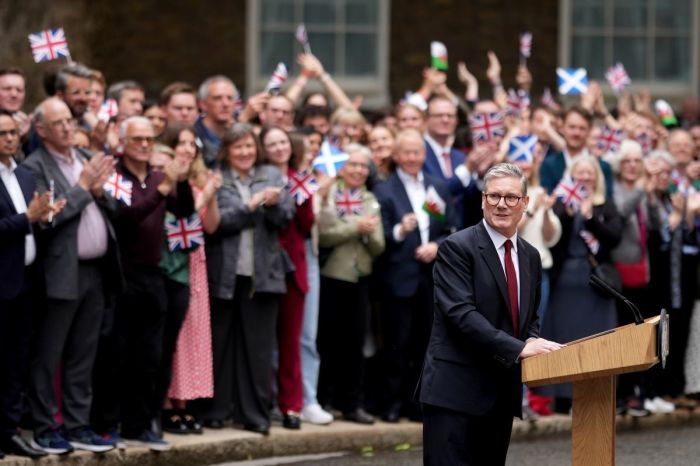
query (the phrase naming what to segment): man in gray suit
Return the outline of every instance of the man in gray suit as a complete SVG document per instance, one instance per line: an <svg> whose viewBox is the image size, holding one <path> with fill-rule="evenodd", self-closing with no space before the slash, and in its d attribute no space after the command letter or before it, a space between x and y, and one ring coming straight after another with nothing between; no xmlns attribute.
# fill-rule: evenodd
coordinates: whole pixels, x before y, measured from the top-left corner
<svg viewBox="0 0 700 466"><path fill-rule="evenodd" d="M102 189L114 168L114 158L102 154L92 155L74 148L72 144L75 121L66 103L57 98L50 98L40 104L35 113L35 126L43 145L28 157L24 165L34 176L37 190L42 193L53 189L55 199L66 199L66 206L52 221L45 224L40 236L42 248L41 260L46 285L47 311L38 328L36 353L30 368L31 379L29 401L34 423L34 446L52 454L68 453L76 448L102 453L115 447L96 435L88 425L92 393L91 374L97 347L99 332L105 308L105 297L108 287L121 284L121 276L106 276L107 271L120 274L115 235L109 216L116 212L116 200ZM55 372L62 365L62 412L66 429L54 429L57 408L54 386Z"/></svg>

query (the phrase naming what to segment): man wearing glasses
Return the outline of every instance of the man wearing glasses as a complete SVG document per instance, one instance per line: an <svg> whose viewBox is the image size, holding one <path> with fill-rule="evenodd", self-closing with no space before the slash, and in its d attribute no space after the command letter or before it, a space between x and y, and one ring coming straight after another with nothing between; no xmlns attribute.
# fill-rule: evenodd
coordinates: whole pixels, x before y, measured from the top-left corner
<svg viewBox="0 0 700 466"><path fill-rule="evenodd" d="M496 465L505 463L514 416L522 417L522 399L520 359L559 349L562 345L538 338L538 320L536 312L540 298L541 265L538 251L517 236L517 225L528 205L527 182L519 168L511 164L497 164L486 172L482 197L483 221L448 237L439 247L434 272L436 306L432 333L422 374L420 398L424 412L424 462L427 466L442 465Z"/></svg>

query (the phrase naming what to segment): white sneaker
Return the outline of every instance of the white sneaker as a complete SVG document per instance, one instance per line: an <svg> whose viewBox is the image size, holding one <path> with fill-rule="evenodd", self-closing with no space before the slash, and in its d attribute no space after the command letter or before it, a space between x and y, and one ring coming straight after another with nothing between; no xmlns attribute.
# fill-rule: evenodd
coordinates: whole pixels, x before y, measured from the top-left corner
<svg viewBox="0 0 700 466"><path fill-rule="evenodd" d="M332 414L324 410L319 404L315 403L304 407L301 412L301 420L312 424L323 425L330 424L334 419Z"/></svg>
<svg viewBox="0 0 700 466"><path fill-rule="evenodd" d="M666 414L671 413L675 411L675 406L671 403L657 396L652 399L646 399L644 402L644 408L649 411L656 414Z"/></svg>

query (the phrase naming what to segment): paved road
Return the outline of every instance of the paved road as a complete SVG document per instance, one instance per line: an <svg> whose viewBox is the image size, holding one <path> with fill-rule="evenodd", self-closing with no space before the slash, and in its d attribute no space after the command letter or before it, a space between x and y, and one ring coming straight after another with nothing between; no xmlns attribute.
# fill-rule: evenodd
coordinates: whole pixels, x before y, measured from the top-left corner
<svg viewBox="0 0 700 466"><path fill-rule="evenodd" d="M650 429L641 431L620 433L617 437L617 466L694 466L700 464L700 425L680 428ZM378 453L371 457L354 454L337 453L322 455L310 455L282 458L273 458L251 461L228 463L216 466L359 466L422 466L422 452L419 448L404 452ZM560 466L570 464L570 440L568 436L525 442L513 443L509 451L507 466Z"/></svg>

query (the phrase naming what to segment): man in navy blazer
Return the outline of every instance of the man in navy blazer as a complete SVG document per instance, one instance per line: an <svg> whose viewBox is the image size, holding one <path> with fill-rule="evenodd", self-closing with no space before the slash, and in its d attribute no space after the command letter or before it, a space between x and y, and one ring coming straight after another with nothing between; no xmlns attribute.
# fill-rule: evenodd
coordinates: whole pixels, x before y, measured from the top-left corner
<svg viewBox="0 0 700 466"><path fill-rule="evenodd" d="M417 380L429 336L433 310L432 286L432 269L438 246L455 228L453 221L455 213L449 199L449 190L439 179L423 173L422 168L426 156L421 133L410 128L397 135L395 158L397 169L386 181L375 188L375 193L380 203L386 243L386 253L380 266L383 295L381 312L386 384L385 391L387 408L383 416L385 421L396 422L402 412L413 418L419 418L419 409L410 399Z"/></svg>
<svg viewBox="0 0 700 466"><path fill-rule="evenodd" d="M447 238L440 246L434 270L436 305L432 331L421 378L419 399L423 404L424 428L424 464L428 466L489 465L505 464L514 416L522 417L522 399L520 359L559 349L561 345L538 338L538 320L536 312L540 299L541 265L539 253L534 247L517 237L517 225L527 207L527 181L517 166L510 164L497 164L486 173L482 205L484 220Z"/></svg>
<svg viewBox="0 0 700 466"><path fill-rule="evenodd" d="M16 164L13 156L18 150L20 139L19 128L11 113L6 110L0 110L0 284L0 373L0 458L3 452L37 458L46 454L33 448L17 433L23 409L22 397L29 361L34 304L33 297L38 290L34 282L34 267L37 251L32 224L40 220L46 220L51 209L48 194L41 196L35 195L35 184L31 173Z"/></svg>
<svg viewBox="0 0 700 466"><path fill-rule="evenodd" d="M457 106L447 98L442 96L438 96L431 99L428 105L426 124L425 145L426 154L423 169L424 173L437 178L445 183L449 190L456 217L454 220L457 227L461 229L464 225L465 196L471 191L477 189L475 181L472 176L472 171L467 166L468 160L462 152L452 147L455 132L457 124Z"/></svg>

